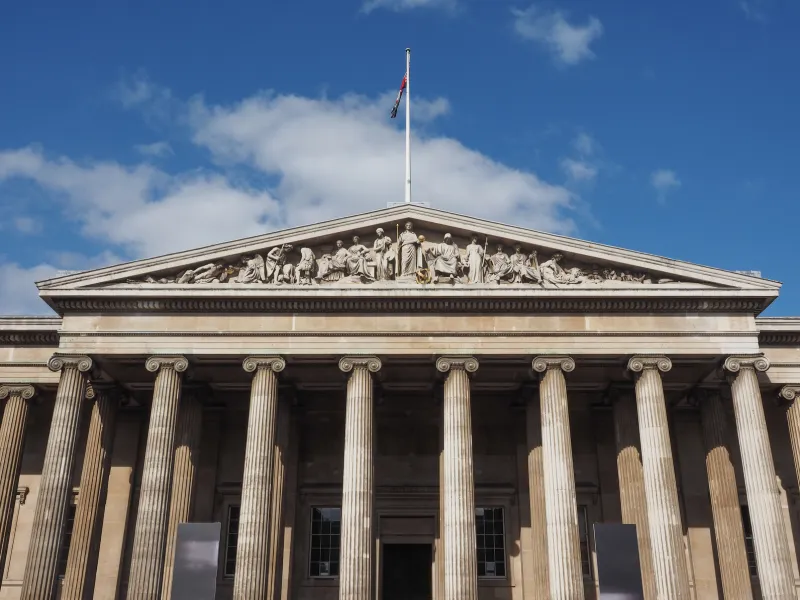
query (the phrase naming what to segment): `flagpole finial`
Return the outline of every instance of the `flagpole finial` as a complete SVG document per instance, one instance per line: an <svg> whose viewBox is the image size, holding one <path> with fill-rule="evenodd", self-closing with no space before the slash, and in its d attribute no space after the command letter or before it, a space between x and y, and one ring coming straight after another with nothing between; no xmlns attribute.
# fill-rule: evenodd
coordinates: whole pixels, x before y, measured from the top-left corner
<svg viewBox="0 0 800 600"><path fill-rule="evenodd" d="M411 51L411 49L407 47L406 50L407 53Z"/></svg>

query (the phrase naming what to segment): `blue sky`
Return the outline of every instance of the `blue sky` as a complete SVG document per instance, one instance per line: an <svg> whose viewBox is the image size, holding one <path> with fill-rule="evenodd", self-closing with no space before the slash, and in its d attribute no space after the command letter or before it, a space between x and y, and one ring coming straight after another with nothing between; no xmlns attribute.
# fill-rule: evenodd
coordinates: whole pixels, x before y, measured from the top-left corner
<svg viewBox="0 0 800 600"><path fill-rule="evenodd" d="M719 0L640 3L619 0L535 2L496 0L296 0L292 2L75 2L4 3L0 15L0 314L47 312L31 283L62 270L86 269L369 210L403 198L403 118L387 119L404 67L404 48L413 47L414 196L437 207L726 269L762 271L763 276L785 282L781 297L766 314L800 314L800 288L795 235L781 226L799 219L797 197L798 77L800 3L793 0Z"/></svg>

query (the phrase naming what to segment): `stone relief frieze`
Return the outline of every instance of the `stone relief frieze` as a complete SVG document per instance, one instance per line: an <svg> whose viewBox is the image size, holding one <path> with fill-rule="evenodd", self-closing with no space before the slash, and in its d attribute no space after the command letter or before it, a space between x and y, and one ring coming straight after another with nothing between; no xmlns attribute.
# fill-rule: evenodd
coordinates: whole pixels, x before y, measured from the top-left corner
<svg viewBox="0 0 800 600"><path fill-rule="evenodd" d="M430 241L414 232L414 224L408 221L393 241L382 228L377 228L373 242L365 246L358 235L353 235L348 245L342 238L329 248L294 247L290 244L273 247L267 253L243 256L233 261L212 262L166 275L142 277L128 283L173 284L232 284L321 286L389 282L418 285L433 284L469 285L480 284L509 285L529 285L544 288L638 284L668 284L676 281L646 272L632 272L612 266L565 264L563 255L557 252L541 258L537 249L515 243L513 251L507 252L503 244L490 245L488 236L473 234L464 249L460 248L450 233L445 233L439 242Z"/></svg>

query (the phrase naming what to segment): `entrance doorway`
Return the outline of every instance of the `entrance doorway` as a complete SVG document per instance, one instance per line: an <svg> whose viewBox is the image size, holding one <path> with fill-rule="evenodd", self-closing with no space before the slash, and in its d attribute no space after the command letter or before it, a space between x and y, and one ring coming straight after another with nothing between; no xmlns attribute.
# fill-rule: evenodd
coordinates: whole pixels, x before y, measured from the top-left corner
<svg viewBox="0 0 800 600"><path fill-rule="evenodd" d="M432 544L384 544L382 550L382 600L432 600Z"/></svg>

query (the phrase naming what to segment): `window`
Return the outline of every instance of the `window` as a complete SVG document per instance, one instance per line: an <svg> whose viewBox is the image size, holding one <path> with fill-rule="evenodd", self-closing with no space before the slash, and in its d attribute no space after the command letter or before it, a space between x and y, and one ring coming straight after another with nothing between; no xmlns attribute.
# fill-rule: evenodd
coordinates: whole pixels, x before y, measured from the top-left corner
<svg viewBox="0 0 800 600"><path fill-rule="evenodd" d="M314 577L335 577L339 575L339 561L341 526L341 508L312 508L311 547L309 565L309 576Z"/></svg>
<svg viewBox="0 0 800 600"><path fill-rule="evenodd" d="M67 508L65 519L62 531L61 543L59 551L58 570L58 577L63 578L66 572L69 551L74 524L76 509L74 502L70 502Z"/></svg>
<svg viewBox="0 0 800 600"><path fill-rule="evenodd" d="M229 578L233 577L235 573L237 551L240 505L228 505L227 522L225 537L224 570L224 577Z"/></svg>
<svg viewBox="0 0 800 600"><path fill-rule="evenodd" d="M581 558L581 568L584 579L592 579L592 558L589 533L589 527L587 509L586 505L578 505L578 520Z"/></svg>
<svg viewBox="0 0 800 600"><path fill-rule="evenodd" d="M749 507L746 505L742 505L741 510L742 522L743 526L745 547L749 572L752 579L758 576L757 570L754 546L754 542L752 529L749 512Z"/></svg>
<svg viewBox="0 0 800 600"><path fill-rule="evenodd" d="M496 508L476 508L477 557L478 563L477 568L479 577L490 578L500 578L506 576L505 550L504 521L504 509Z"/></svg>

